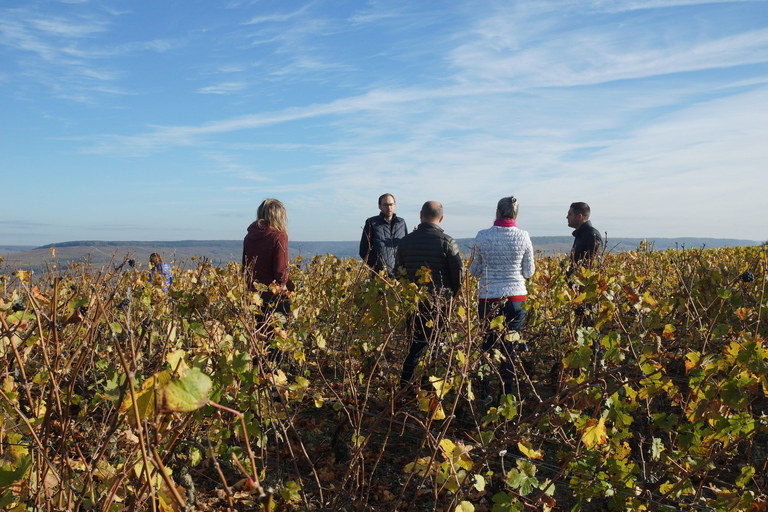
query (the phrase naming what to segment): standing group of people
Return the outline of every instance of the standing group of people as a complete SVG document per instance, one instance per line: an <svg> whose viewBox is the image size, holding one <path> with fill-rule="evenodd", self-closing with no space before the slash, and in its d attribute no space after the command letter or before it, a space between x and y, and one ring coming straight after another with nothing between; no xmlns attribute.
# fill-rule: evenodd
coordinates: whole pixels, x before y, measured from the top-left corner
<svg viewBox="0 0 768 512"><path fill-rule="evenodd" d="M464 271L461 255L456 242L439 226L444 217L443 207L438 201L427 201L421 208L419 225L409 234L405 221L395 214L396 202L393 195L387 193L378 198L379 214L366 220L360 244L360 257L374 272L385 271L391 278L401 272L412 282L424 282L431 300L421 304L412 319L412 342L402 368L401 387L409 386L416 366L425 348L433 342L450 300L459 293ZM511 331L520 330L526 315L524 304L527 294L525 281L534 275L535 269L533 248L529 234L517 226L518 200L510 195L499 200L493 225L477 233L470 270L479 280L478 316L483 321L503 315L506 328ZM249 227L244 242L242 262L247 285L254 290L259 282L269 288L262 296L267 307L284 314L290 312L289 293L293 288L288 271L288 243L285 206L277 199L267 199L258 207L257 218ZM574 236L569 273L573 271L573 266L592 259L602 247L602 238L590 221L590 208L586 203L576 202L571 204L566 218ZM503 393L509 392L514 378L513 358L518 348L515 343L502 339L501 348L506 357L500 369ZM498 342L494 335L488 335L483 345L484 352L492 349ZM429 277L420 274L425 267ZM481 394L488 390L482 385Z"/></svg>

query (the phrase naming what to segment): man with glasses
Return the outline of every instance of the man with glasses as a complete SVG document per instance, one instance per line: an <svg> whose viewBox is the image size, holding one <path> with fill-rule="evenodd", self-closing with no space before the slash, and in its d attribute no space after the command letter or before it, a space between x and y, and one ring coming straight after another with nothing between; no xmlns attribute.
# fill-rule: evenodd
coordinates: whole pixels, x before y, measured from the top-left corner
<svg viewBox="0 0 768 512"><path fill-rule="evenodd" d="M400 241L407 233L407 226L403 219L395 215L396 200L392 194L386 193L379 197L378 204L381 213L366 220L360 244L359 254L362 260L374 271L386 270L388 276L392 277L394 273L394 263L396 249Z"/></svg>

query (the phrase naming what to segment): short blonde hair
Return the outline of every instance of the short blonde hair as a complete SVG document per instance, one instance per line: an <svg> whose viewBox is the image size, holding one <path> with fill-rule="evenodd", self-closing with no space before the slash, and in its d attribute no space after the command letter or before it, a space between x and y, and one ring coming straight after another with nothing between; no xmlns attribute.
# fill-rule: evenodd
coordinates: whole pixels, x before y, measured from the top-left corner
<svg viewBox="0 0 768 512"><path fill-rule="evenodd" d="M287 232L287 215L285 207L281 201L273 198L267 198L259 205L257 213L257 219L260 227L283 232Z"/></svg>

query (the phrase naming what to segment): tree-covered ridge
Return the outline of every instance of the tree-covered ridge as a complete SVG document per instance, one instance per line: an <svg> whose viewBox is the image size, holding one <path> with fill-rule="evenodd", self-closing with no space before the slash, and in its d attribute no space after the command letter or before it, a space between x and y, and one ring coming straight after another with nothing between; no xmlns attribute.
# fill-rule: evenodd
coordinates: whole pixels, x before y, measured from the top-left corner
<svg viewBox="0 0 768 512"><path fill-rule="evenodd" d="M416 285L372 275L357 261L324 256L298 262L292 271L297 287L290 318L272 318L263 325L255 320L263 305L258 292L246 292L237 263L220 268L199 260L175 268L172 288L167 295L126 259L99 270L83 262L64 270L51 265L43 276L5 270L0 308L0 401L3 411L0 463L0 507L5 510L39 507L54 510L216 510L220 509L396 510L757 510L764 509L768 444L768 353L766 349L766 254L762 247L606 253L599 265L567 278L558 258L537 258L537 274L529 281L528 319L520 335L530 349L515 361L519 385L514 393L481 402L477 396L479 378L492 379L504 353L479 354L483 334L475 313L476 284L469 279L449 312L440 347L423 360L421 385L414 396L398 392L399 369L408 346L404 320L425 297ZM278 368L266 360L270 347L286 353Z"/></svg>

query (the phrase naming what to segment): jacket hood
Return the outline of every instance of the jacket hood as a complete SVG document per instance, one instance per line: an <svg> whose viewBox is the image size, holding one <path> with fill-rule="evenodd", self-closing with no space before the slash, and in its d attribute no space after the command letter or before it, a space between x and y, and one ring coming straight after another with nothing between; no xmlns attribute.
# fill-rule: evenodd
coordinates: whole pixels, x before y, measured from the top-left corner
<svg viewBox="0 0 768 512"><path fill-rule="evenodd" d="M246 240L256 241L269 236L275 233L276 231L260 227L258 221L254 221L248 226L247 231Z"/></svg>

